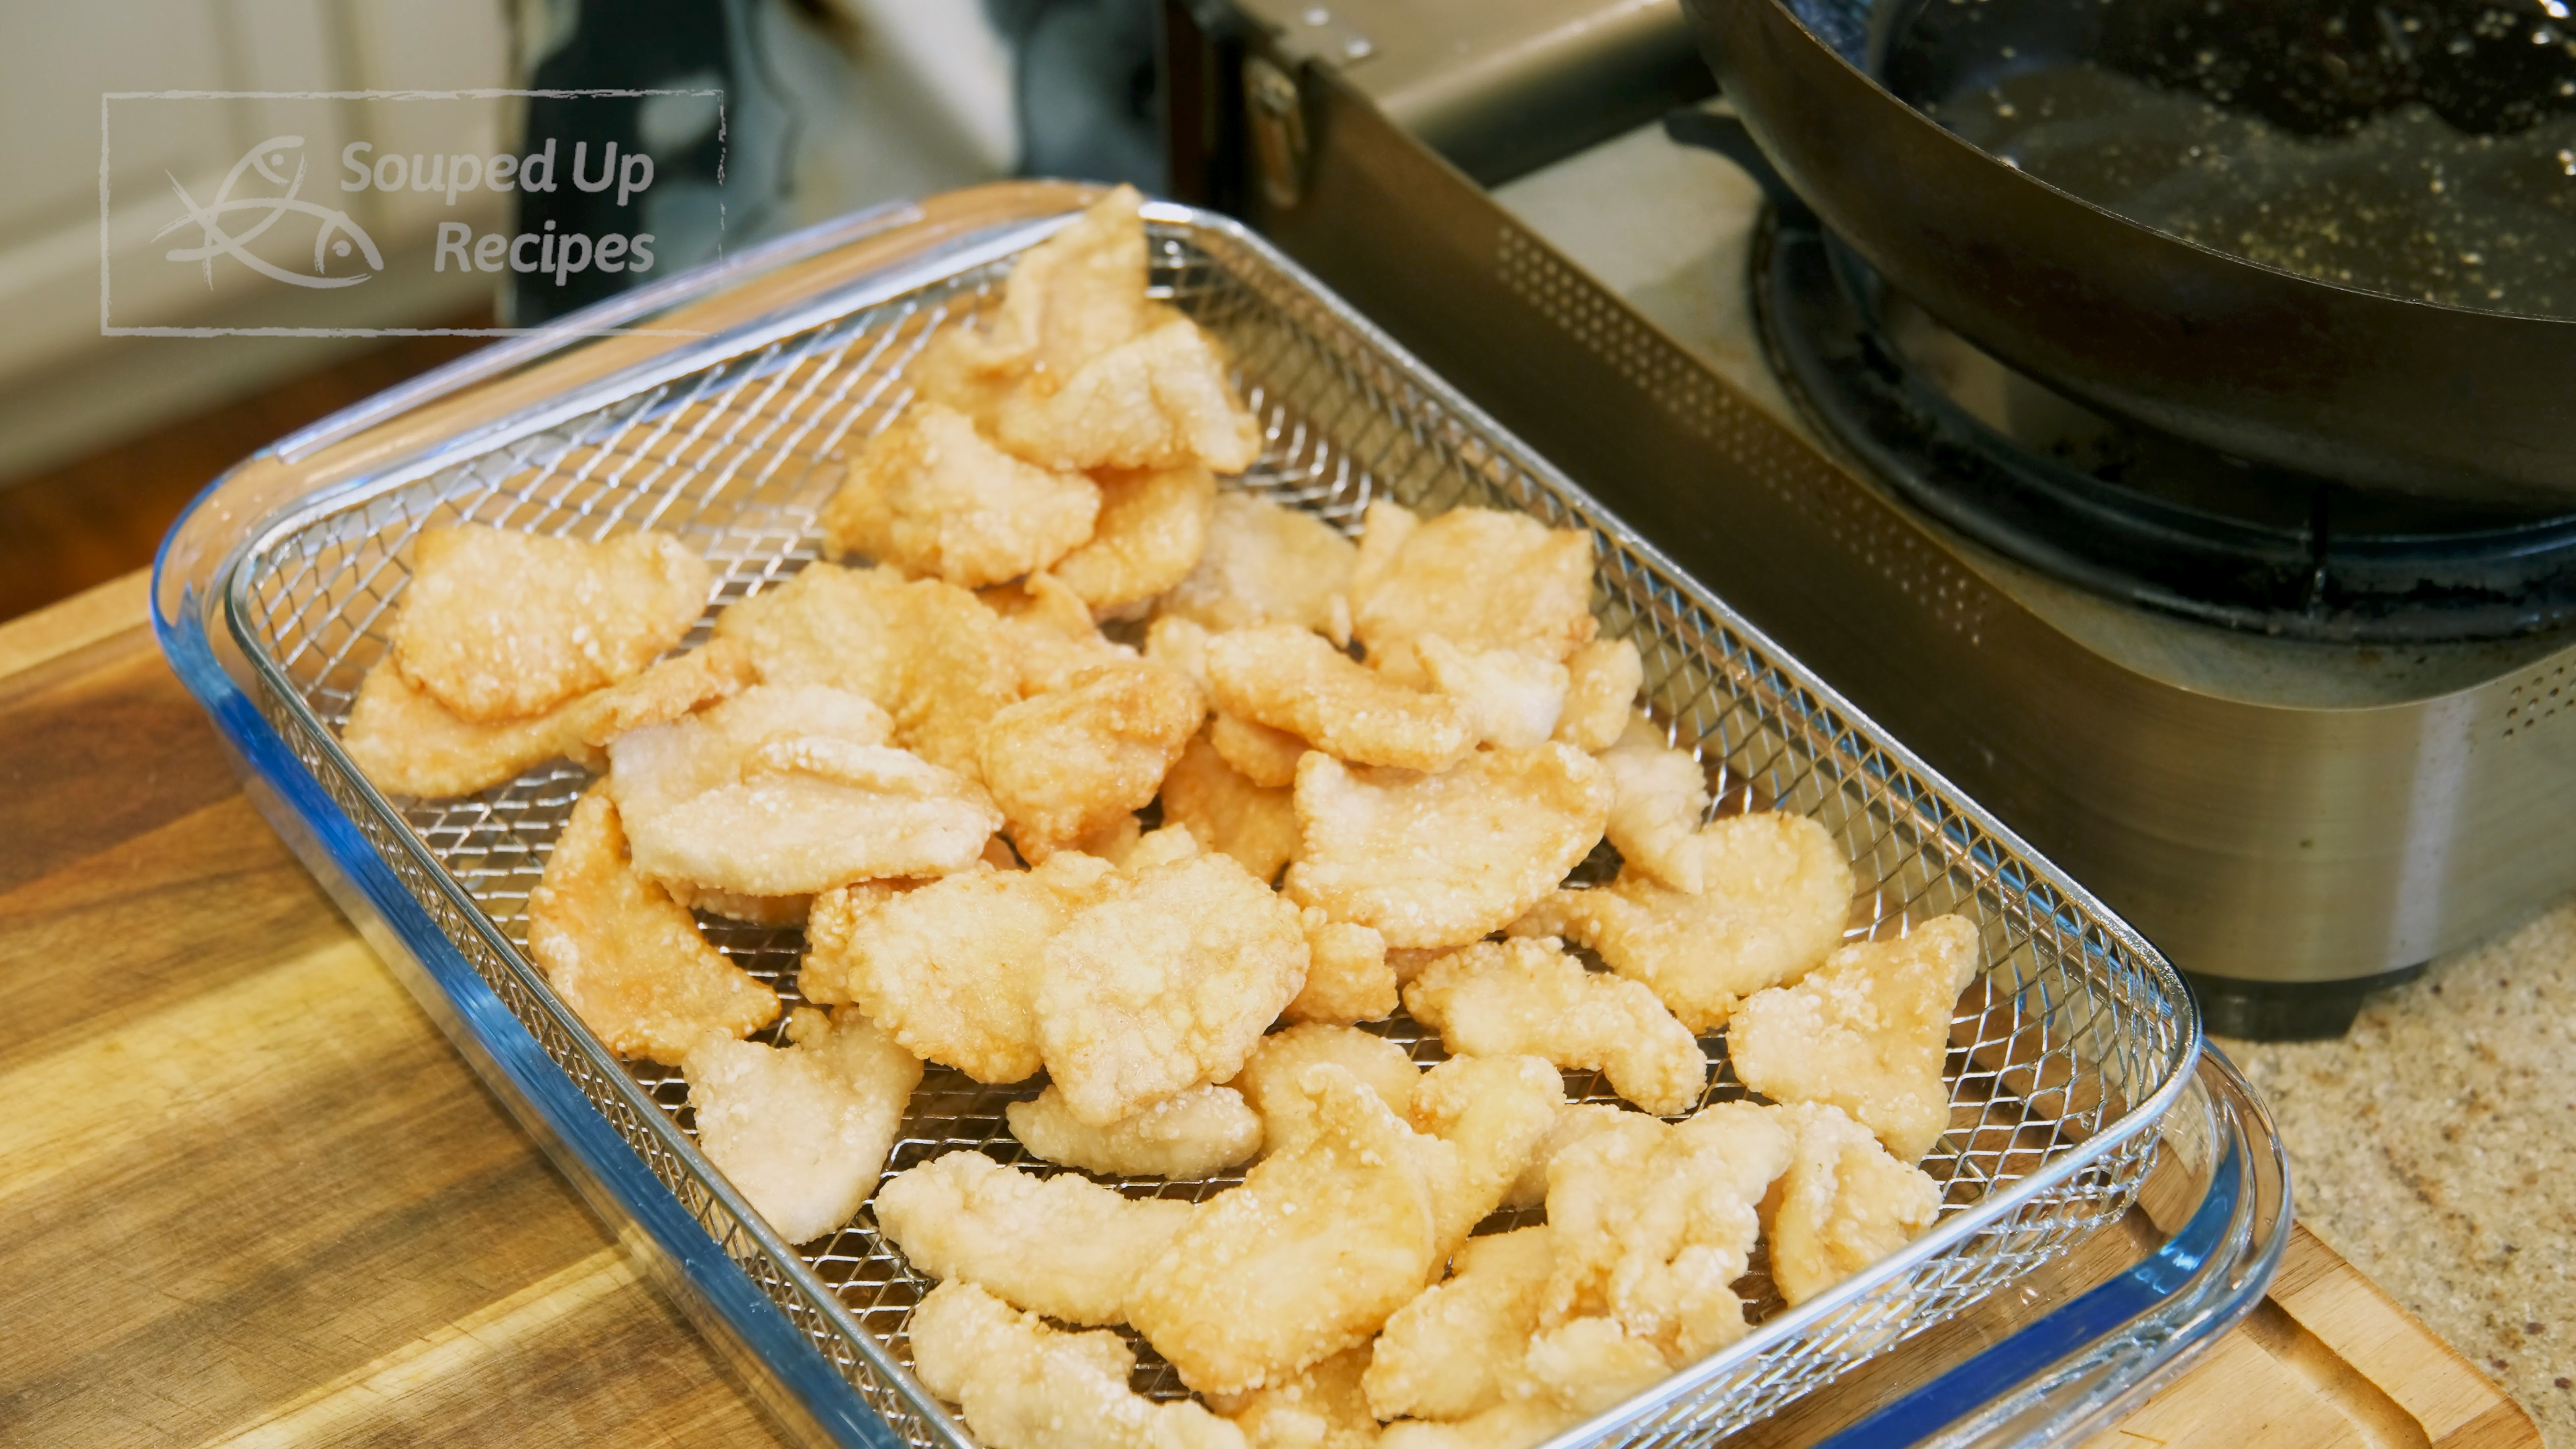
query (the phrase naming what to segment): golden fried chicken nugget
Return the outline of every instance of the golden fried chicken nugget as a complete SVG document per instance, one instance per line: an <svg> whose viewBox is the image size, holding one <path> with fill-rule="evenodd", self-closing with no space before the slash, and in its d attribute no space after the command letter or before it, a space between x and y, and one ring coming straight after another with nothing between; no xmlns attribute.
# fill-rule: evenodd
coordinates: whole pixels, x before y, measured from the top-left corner
<svg viewBox="0 0 2576 1449"><path fill-rule="evenodd" d="M1102 635L1084 601L1053 574L1040 572L1012 585L983 591L977 597L992 608L1019 660L1017 693L1023 699L1065 687L1080 672L1107 664L1137 661L1137 651Z"/></svg>
<svg viewBox="0 0 2576 1449"><path fill-rule="evenodd" d="M1832 1105L1796 1102L1771 1109L1796 1140L1791 1165L1762 1204L1763 1233L1770 1246L1771 1275L1788 1305L1796 1306L1885 1257L1929 1230L1939 1214L1940 1187L1926 1174L1891 1157L1869 1130Z"/></svg>
<svg viewBox="0 0 2576 1449"><path fill-rule="evenodd" d="M1165 613L1219 632L1282 622L1322 631L1331 620L1331 600L1349 589L1356 547L1321 518L1238 490L1218 494L1208 525L1204 550L1195 568L1162 601Z"/></svg>
<svg viewBox="0 0 2576 1449"><path fill-rule="evenodd" d="M1209 1404L1242 1429L1253 1449L1371 1449L1378 1441L1379 1425L1362 1388L1362 1378L1370 1363L1370 1349L1364 1345L1332 1356L1262 1388L1232 1395L1209 1395Z"/></svg>
<svg viewBox="0 0 2576 1449"><path fill-rule="evenodd" d="M1579 1318L1605 1316L1655 1346L1670 1367L1680 1368L1741 1337L1748 1329L1732 1284L1744 1274L1759 1228L1756 1208L1769 1186L1790 1166L1793 1138L1762 1106L1733 1102L1710 1106L1677 1127L1634 1115L1593 1133L1561 1152L1551 1165L1547 1210L1554 1261L1540 1320L1545 1329Z"/></svg>
<svg viewBox="0 0 2576 1449"><path fill-rule="evenodd" d="M1614 745L1597 756L1614 784L1614 796L1604 835L1629 864L1675 890L1696 896L1707 880L1695 836L1710 800L1704 766L1689 752L1667 744L1662 729L1641 713L1632 717Z"/></svg>
<svg viewBox="0 0 2576 1449"><path fill-rule="evenodd" d="M592 543L469 525L425 528L413 543L412 575L391 628L391 656L407 677L463 719L486 723L536 716L584 693L632 676L682 639L705 607L712 577L704 561L668 533L644 532Z"/></svg>
<svg viewBox="0 0 2576 1449"><path fill-rule="evenodd" d="M1184 827L1209 847L1233 858L1258 880L1272 882L1298 849L1299 834L1290 790L1260 788L1224 762L1204 733L1190 741L1163 780L1160 794L1164 820ZM1348 955L1337 955L1329 965L1320 958L1310 966L1307 990L1334 989L1332 984L1345 978Z"/></svg>
<svg viewBox="0 0 2576 1449"><path fill-rule="evenodd" d="M1521 1361L1521 1385L1533 1398L1542 1396L1567 1410L1571 1418L1589 1417L1621 1402L1668 1377L1672 1369L1656 1346L1609 1317L1578 1317L1531 1336Z"/></svg>
<svg viewBox="0 0 2576 1449"><path fill-rule="evenodd" d="M1500 1403L1518 1376L1522 1358L1536 1325L1554 1261L1544 1225L1469 1240L1456 1254L1450 1278L1423 1291L1388 1318L1361 1381L1370 1410L1379 1418L1465 1419Z"/></svg>
<svg viewBox="0 0 2576 1449"><path fill-rule="evenodd" d="M923 1066L856 1012L847 1008L831 1013L800 1006L789 1018L790 1047L778 1049L714 1034L702 1039L682 1061L701 1149L782 1237L797 1244L821 1237L849 1220L874 1189Z"/></svg>
<svg viewBox="0 0 2576 1449"><path fill-rule="evenodd" d="M1135 1356L1115 1334L1102 1330L1072 1333L1052 1329L1033 1313L1020 1313L973 1283L942 1283L918 1304L907 1326L916 1370L924 1386L959 1407L976 1438L993 1449L1246 1449L1241 1429L1192 1402L1157 1403L1128 1388Z"/></svg>
<svg viewBox="0 0 2576 1449"><path fill-rule="evenodd" d="M577 802L529 899L529 954L576 1015L616 1054L677 1066L700 1038L710 1033L739 1038L770 1023L779 1013L777 994L706 943L688 912L633 869L616 807L603 787L594 787Z"/></svg>
<svg viewBox="0 0 2576 1449"><path fill-rule="evenodd" d="M1308 751L1308 741L1287 731L1248 721L1220 710L1212 710L1207 739L1219 758L1257 787L1286 790L1294 784L1298 763Z"/></svg>
<svg viewBox="0 0 2576 1449"><path fill-rule="evenodd" d="M1392 1015L1398 1003L1398 982L1388 961L1384 937L1370 927L1332 920L1318 908L1306 907L1300 913L1311 951L1306 984L1284 1012L1291 1022L1319 1022L1346 1025L1362 1021L1381 1021Z"/></svg>
<svg viewBox="0 0 2576 1449"><path fill-rule="evenodd" d="M1421 685L1426 677L1413 645L1435 635L1464 650L1512 649L1560 662L1598 631L1590 607L1593 560L1590 534L1580 530L1552 530L1524 513L1462 507L1423 522L1389 501L1370 505L1350 596L1353 629L1374 665L1402 683Z"/></svg>
<svg viewBox="0 0 2576 1449"><path fill-rule="evenodd" d="M1231 1079L1304 980L1309 954L1297 911L1226 855L1200 854L1137 871L1121 890L1076 914L1046 945L1036 1000L1038 1037L1046 1066L1073 1116L1091 1126L1104 1126L1200 1084Z"/></svg>
<svg viewBox="0 0 2576 1449"><path fill-rule="evenodd" d="M1002 812L1018 853L1035 863L1083 840L1150 802L1204 718L1205 704L1195 686L1179 671L1140 661L1100 666L1077 673L1064 688L1009 706L995 714L984 730L979 748L982 777Z"/></svg>
<svg viewBox="0 0 2576 1449"><path fill-rule="evenodd" d="M672 722L705 706L730 698L759 681L751 651L735 640L712 639L702 647L655 663L629 679L579 698L557 712L566 733L566 752L593 769L606 769L605 745L631 730Z"/></svg>
<svg viewBox="0 0 2576 1449"><path fill-rule="evenodd" d="M916 1269L939 1278L971 1281L1018 1307L1082 1325L1106 1325L1126 1320L1125 1300L1140 1271L1168 1246L1189 1221L1194 1207L1185 1201L1129 1197L1073 1174L1042 1177L997 1163L972 1150L950 1152L889 1178L878 1192L875 1210L879 1226Z"/></svg>
<svg viewBox="0 0 2576 1449"><path fill-rule="evenodd" d="M1300 760L1293 800L1301 831L1300 856L1289 868L1282 888L1297 902L1379 930L1391 948L1430 948L1470 943L1516 919L1558 884L1599 839L1612 794L1606 774L1588 755L1553 742L1530 751L1484 750L1440 775L1356 770L1320 750Z"/></svg>
<svg viewBox="0 0 2576 1449"><path fill-rule="evenodd" d="M1337 1066L1370 1088L1399 1118L1407 1115L1420 1074L1403 1047L1387 1039L1347 1026L1308 1022L1265 1036L1229 1085L1238 1090L1264 1123L1263 1153L1281 1152L1313 1135L1315 1123L1312 1100L1301 1084L1307 1068L1321 1063Z"/></svg>
<svg viewBox="0 0 2576 1449"><path fill-rule="evenodd" d="M1145 658L1186 673L1204 693L1210 688L1205 663L1205 644L1210 635L1206 629L1186 619L1166 613L1158 613L1148 626L1144 647Z"/></svg>
<svg viewBox="0 0 2576 1449"><path fill-rule="evenodd" d="M1203 466L1194 464L1135 472L1105 471L1096 478L1103 503L1090 539L1058 561L1052 571L1093 609L1106 615L1164 594L1188 576L1204 552L1210 516L1217 492L1214 479Z"/></svg>
<svg viewBox="0 0 2576 1449"><path fill-rule="evenodd" d="M1433 690L1450 700L1479 742L1506 748L1532 748L1551 739L1567 697L1570 678L1566 664L1514 649L1465 650L1434 634L1414 641L1413 651Z"/></svg>
<svg viewBox="0 0 2576 1449"><path fill-rule="evenodd" d="M1051 1086L1032 1101L1008 1103L1005 1114L1011 1131L1028 1151L1042 1160L1106 1175L1199 1179L1248 1160L1260 1149L1262 1122L1239 1093L1228 1087L1206 1085L1190 1089L1106 1126L1092 1126L1075 1119L1058 1090Z"/></svg>
<svg viewBox="0 0 2576 1449"><path fill-rule="evenodd" d="M513 779L529 769L565 753L567 737L562 710L524 720L484 724L461 718L416 684L387 655L364 675L341 733L342 747L369 781L385 793L435 799L471 794Z"/></svg>
<svg viewBox="0 0 2576 1449"><path fill-rule="evenodd" d="M1417 1020L1438 1030L1451 1052L1479 1056L1538 1055L1563 1068L1597 1069L1620 1095L1653 1113L1668 1115L1688 1110L1705 1089L1709 1066L1695 1039L1645 987L1611 974L1588 972L1551 937L1474 943L1433 964L1403 989L1404 1004Z"/></svg>
<svg viewBox="0 0 2576 1449"><path fill-rule="evenodd" d="M1239 1187L1206 1201L1143 1273L1126 1303L1129 1320L1193 1388L1212 1394L1256 1389L1369 1340L1391 1314L1414 1296L1439 1268L1436 1199L1454 1151L1410 1131L1360 1079L1327 1062L1308 1066L1296 1086L1313 1100L1314 1130L1303 1141L1263 1158Z"/></svg>
<svg viewBox="0 0 2576 1449"><path fill-rule="evenodd" d="M1476 735L1451 699L1388 682L1300 625L1264 625L1212 635L1205 649L1214 702L1222 714L1296 735L1315 748L1350 762L1426 771L1448 770L1476 747Z"/></svg>
<svg viewBox="0 0 2576 1449"><path fill-rule="evenodd" d="M958 328L940 334L925 352L924 363L941 354L934 370L967 378L1029 380L1037 390L1052 391L1090 358L1143 332L1159 311L1147 296L1147 252L1139 192L1123 184L1092 204L1070 224L1019 257L1003 284L1003 300L980 331Z"/></svg>
<svg viewBox="0 0 2576 1449"><path fill-rule="evenodd" d="M1455 1057L1434 1067L1420 1077L1406 1115L1412 1126L1457 1148L1459 1173L1440 1196L1441 1241L1445 1249L1465 1241L1476 1225L1498 1208L1548 1138L1565 1104L1562 1077L1546 1059L1532 1055Z"/></svg>
<svg viewBox="0 0 2576 1449"><path fill-rule="evenodd" d="M1089 540L1102 509L1102 491L1087 476L1033 466L993 446L979 435L971 418L936 402L918 402L864 448L818 518L825 543L834 554L863 556L916 576L936 577L969 589L1000 583L1048 567Z"/></svg>
<svg viewBox="0 0 2576 1449"><path fill-rule="evenodd" d="M1258 458L1264 441L1261 428L1230 385L1226 360L1194 322L1176 317L1085 362L1052 397L1016 399L1001 412L995 439L1016 455L1045 467L1070 470L1171 468L1197 464L1221 473L1240 473Z"/></svg>
<svg viewBox="0 0 2576 1449"><path fill-rule="evenodd" d="M1728 1029L1728 1049L1737 1075L1749 1089L1779 1102L1830 1102L1870 1129L1903 1166L1918 1164L1949 1126L1950 1106L1942 1069L1955 1002L1978 972L1978 928L1960 916L1946 915L1917 925L1903 938L1844 946L1796 984L1755 993L1738 1006Z"/></svg>
<svg viewBox="0 0 2576 1449"><path fill-rule="evenodd" d="M1617 1119L1630 1114L1623 1108L1604 1103L1570 1104L1560 1109L1546 1135L1531 1153L1528 1164L1504 1195L1502 1206L1522 1210L1542 1206L1546 1198L1548 1166L1559 1152L1597 1130L1616 1125Z"/></svg>
<svg viewBox="0 0 2576 1449"><path fill-rule="evenodd" d="M608 752L613 766L607 786L630 826L716 788L739 782L756 753L774 741L821 737L863 747L886 742L892 722L873 702L846 690L817 686L757 685L698 713L664 724L631 730L611 741Z"/></svg>
<svg viewBox="0 0 2576 1449"><path fill-rule="evenodd" d="M1690 837L1690 852L1705 869L1705 889L1685 895L1630 861L1607 888L1557 891L1508 928L1512 935L1557 936L1597 952L1612 969L1649 987L1685 1026L1702 1033L1723 1027L1747 995L1803 977L1838 948L1857 882L1837 841L1815 820L1779 811L1721 818Z"/></svg>
<svg viewBox="0 0 2576 1449"><path fill-rule="evenodd" d="M1552 737L1592 753L1610 748L1626 729L1636 697L1643 686L1643 663L1637 644L1627 639L1597 639L1577 647L1565 660L1570 685Z"/></svg>
<svg viewBox="0 0 2576 1449"><path fill-rule="evenodd" d="M1036 1018L1037 971L1046 944L1079 910L1114 887L1114 874L1107 862L1065 851L1033 870L971 870L907 889L859 886L819 894L807 928L808 952L799 970L799 989L810 1001L854 1003L905 1049L994 1085L1024 1080L1042 1067Z"/></svg>

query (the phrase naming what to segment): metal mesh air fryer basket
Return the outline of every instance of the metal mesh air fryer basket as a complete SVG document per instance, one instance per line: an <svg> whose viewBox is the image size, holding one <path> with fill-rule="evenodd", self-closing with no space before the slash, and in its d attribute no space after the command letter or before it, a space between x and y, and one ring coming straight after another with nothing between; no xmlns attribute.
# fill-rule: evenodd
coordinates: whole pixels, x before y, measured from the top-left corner
<svg viewBox="0 0 2576 1449"><path fill-rule="evenodd" d="M1239 485L1353 528L1367 502L1385 496L1430 513L1461 504L1517 509L1595 537L1601 626L1639 644L1652 713L1706 764L1720 811L1777 807L1814 815L1843 842L1863 883L1846 935L1871 939L1953 910L1982 929L1982 978L1960 1002L1948 1063L1953 1128L1924 1165L1946 1191L1941 1225L1907 1251L1791 1312L1754 1265L1753 1334L1568 1436L1619 1444L1705 1442L1772 1412L1858 1362L2006 1285L2128 1209L2150 1160L2154 1120L2186 1079L2199 1039L2180 978L2153 948L1737 619L1730 611L1271 249L1221 217L1160 205L1149 210L1154 288L1223 340L1269 445ZM648 527L671 531L707 557L720 583L707 612L773 586L819 556L814 516L840 476L832 460L887 424L908 398L904 370L928 338L993 304L1012 255L1052 229L1036 223L916 268L899 290L817 299L793 317L707 340L292 507L257 532L229 578L228 624L256 670L262 711L454 945L664 1185L904 1440L923 1445L973 1442L910 1376L905 1322L927 1283L875 1234L871 1215L802 1248L780 1242L696 1151L677 1071L613 1060L525 959L527 898L587 774L561 762L470 798L427 802L384 798L356 773L334 736L403 596L410 540L425 526L464 521L590 539ZM934 1065L912 1103L889 1172L961 1146L1020 1161L1001 1109L1039 1084L993 1089ZM709 939L793 1003L800 933L707 919ZM1207 1195L1238 1178L1123 1183L1129 1193ZM1381 1028L1427 1063L1440 1044L1401 1016ZM1742 1095L1714 1037L1712 1100ZM1146 1391L1183 1392L1147 1349ZM1570 1096L1610 1099L1590 1074L1569 1074Z"/></svg>

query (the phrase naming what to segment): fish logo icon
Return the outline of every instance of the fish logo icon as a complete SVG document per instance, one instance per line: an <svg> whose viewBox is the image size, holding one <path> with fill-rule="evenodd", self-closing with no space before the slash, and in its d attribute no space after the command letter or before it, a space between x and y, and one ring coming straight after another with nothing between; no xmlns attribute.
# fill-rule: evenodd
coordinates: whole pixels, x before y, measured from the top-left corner
<svg viewBox="0 0 2576 1449"><path fill-rule="evenodd" d="M202 241L196 246L174 248L165 254L168 260L202 264L211 289L214 258L225 254L262 275L299 287L330 289L358 285L383 269L383 258L370 237L344 212L298 198L306 173L302 136L273 136L253 147L234 164L211 199L201 206L174 175L168 179L187 211L160 229L155 240L192 225L199 229ZM310 216L318 223L313 245L312 275L286 270L253 253L247 247L290 215ZM339 277L325 275L328 256L349 257L354 247L363 257L371 272ZM284 190L278 195L234 195L249 171ZM237 234L229 229L229 218L261 214L255 224ZM292 176L281 174L289 151L298 152Z"/></svg>

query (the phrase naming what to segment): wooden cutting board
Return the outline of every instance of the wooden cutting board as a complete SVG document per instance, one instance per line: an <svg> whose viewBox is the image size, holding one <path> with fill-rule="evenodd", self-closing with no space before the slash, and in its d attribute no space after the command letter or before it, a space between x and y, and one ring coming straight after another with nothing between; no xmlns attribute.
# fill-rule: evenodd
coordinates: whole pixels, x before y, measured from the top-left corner
<svg viewBox="0 0 2576 1449"><path fill-rule="evenodd" d="M776 1440L680 1316L640 1282L621 1250L351 931L246 801L211 728L154 650L140 574L0 629L0 1101L10 1106L0 1161L0 1443L39 1445L742 1445ZM2269 1300L2195 1367L2094 1444L2527 1446L2541 1443L2527 1416L2325 1245L2301 1230ZM1867 1383L1847 1383L1747 1436L1764 1443L1794 1443L1866 1400Z"/></svg>

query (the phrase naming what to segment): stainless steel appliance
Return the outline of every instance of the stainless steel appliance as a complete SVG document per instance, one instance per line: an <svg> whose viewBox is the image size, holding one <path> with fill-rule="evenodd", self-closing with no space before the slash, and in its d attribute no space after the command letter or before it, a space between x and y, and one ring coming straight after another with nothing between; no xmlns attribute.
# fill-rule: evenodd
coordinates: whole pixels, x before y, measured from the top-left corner
<svg viewBox="0 0 2576 1449"><path fill-rule="evenodd" d="M1166 53L1175 189L1244 216L2040 846L2140 925L2193 977L2217 1032L2277 1036L2339 1033L2366 992L2520 919L2576 882L2576 727L2554 717L2576 698L2576 634L2561 623L2565 530L2553 520L2374 513L2374 496L2310 481L2242 487L2243 464L2086 416L1908 311L1799 216L1760 208L1756 192L1651 119L1682 107L1681 131L1709 115L1710 80L1674 0L1516 0L1500 3L1168 3ZM2020 492L2000 505L1978 493L1998 465ZM1872 430L1871 418L1912 409L1911 439ZM2080 453L2154 452L2143 474ZM2015 531L2031 507L2070 516Z"/></svg>

